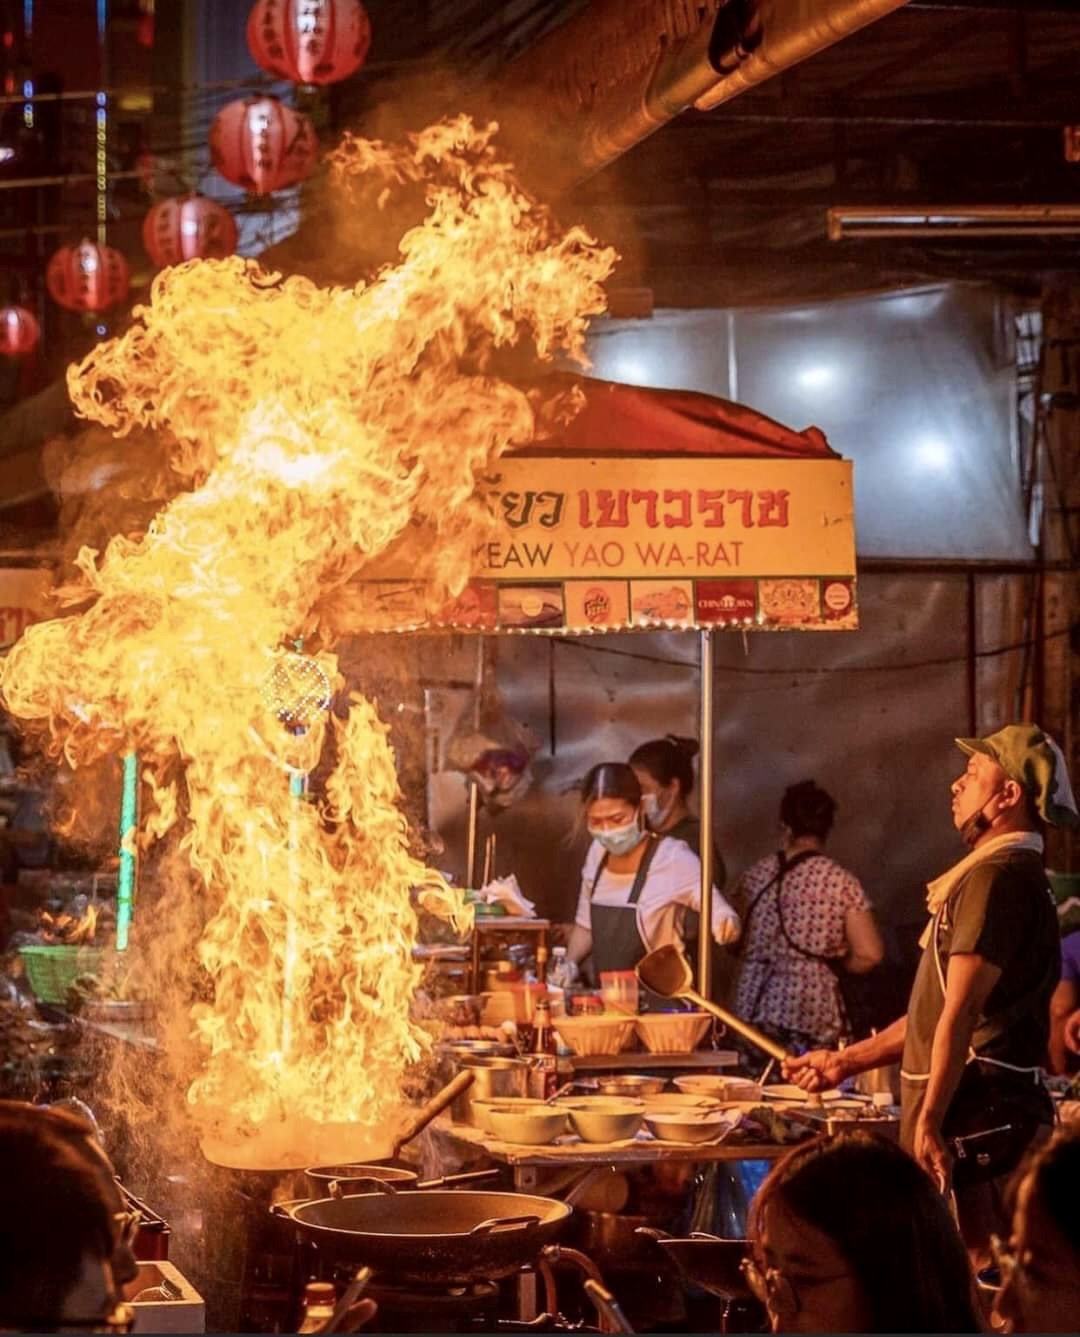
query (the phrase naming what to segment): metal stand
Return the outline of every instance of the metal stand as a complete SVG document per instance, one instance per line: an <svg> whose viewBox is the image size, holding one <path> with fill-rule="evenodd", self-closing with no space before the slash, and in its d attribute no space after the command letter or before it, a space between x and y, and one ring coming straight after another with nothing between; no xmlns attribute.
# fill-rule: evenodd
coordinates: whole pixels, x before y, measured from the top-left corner
<svg viewBox="0 0 1080 1337"><path fill-rule="evenodd" d="M712 892L714 869L713 814L713 707L714 651L713 630L704 628L700 633L700 817L701 825L700 848L701 880L699 941L698 946L698 993L709 999L711 992Z"/></svg>

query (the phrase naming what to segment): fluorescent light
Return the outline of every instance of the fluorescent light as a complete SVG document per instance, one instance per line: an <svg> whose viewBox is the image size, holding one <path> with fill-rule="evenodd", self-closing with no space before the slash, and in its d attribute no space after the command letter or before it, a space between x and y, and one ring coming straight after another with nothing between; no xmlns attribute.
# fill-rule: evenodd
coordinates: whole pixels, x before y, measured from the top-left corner
<svg viewBox="0 0 1080 1337"><path fill-rule="evenodd" d="M835 378L835 369L827 365L820 364L802 368L797 374L796 378L799 385L806 389L820 389L832 383Z"/></svg>
<svg viewBox="0 0 1080 1337"><path fill-rule="evenodd" d="M947 471L951 467L952 459L952 453L948 445L938 438L930 437L924 437L916 443L914 454L916 459L923 469L929 472L941 473Z"/></svg>

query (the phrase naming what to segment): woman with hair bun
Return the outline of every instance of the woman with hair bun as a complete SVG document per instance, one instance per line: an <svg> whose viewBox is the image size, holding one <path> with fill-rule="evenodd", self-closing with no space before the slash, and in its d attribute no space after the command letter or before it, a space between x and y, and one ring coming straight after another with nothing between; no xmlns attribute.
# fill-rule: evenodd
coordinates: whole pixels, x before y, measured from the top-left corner
<svg viewBox="0 0 1080 1337"><path fill-rule="evenodd" d="M858 879L822 851L835 819L836 803L826 791L809 779L786 789L780 805L781 849L755 863L739 878L733 898L743 913L743 953L735 1011L790 1049L832 1048L852 1035L840 981L841 973L867 973L883 959L884 947L868 901Z"/></svg>
<svg viewBox="0 0 1080 1337"><path fill-rule="evenodd" d="M685 843L700 858L701 822L689 809L689 800L695 781L693 762L699 751L699 743L693 739L669 734L664 737L647 741L636 748L628 760L641 786L643 814L650 830ZM726 869L719 853L714 847L714 881L722 888L726 880Z"/></svg>

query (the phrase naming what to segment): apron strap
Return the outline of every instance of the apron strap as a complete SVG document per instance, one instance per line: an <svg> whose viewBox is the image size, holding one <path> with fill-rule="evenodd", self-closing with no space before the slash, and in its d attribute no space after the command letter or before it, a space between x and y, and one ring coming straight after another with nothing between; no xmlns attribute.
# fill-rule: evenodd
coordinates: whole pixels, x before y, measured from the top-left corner
<svg viewBox="0 0 1080 1337"><path fill-rule="evenodd" d="M652 833L648 836L649 845L636 871L627 906L636 906L643 891L651 863L663 836ZM605 851L598 864L589 892L590 903L594 896L600 879L608 864L609 854Z"/></svg>
<svg viewBox="0 0 1080 1337"><path fill-rule="evenodd" d="M664 836L651 833L648 837L649 844L638 867L627 904L636 907L643 891L651 864L657 850Z"/></svg>

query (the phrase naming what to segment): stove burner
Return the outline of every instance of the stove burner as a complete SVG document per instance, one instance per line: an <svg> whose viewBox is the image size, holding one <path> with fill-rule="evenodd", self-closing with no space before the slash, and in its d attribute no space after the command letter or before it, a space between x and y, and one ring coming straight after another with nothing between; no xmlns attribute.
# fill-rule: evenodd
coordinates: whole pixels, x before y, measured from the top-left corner
<svg viewBox="0 0 1080 1337"><path fill-rule="evenodd" d="M414 1333L458 1333L494 1330L500 1297L498 1284L487 1282L442 1286L394 1285L392 1281L382 1282L376 1276L365 1290L365 1296L377 1302L378 1313L367 1331ZM352 1275L340 1275L340 1282L347 1285Z"/></svg>

